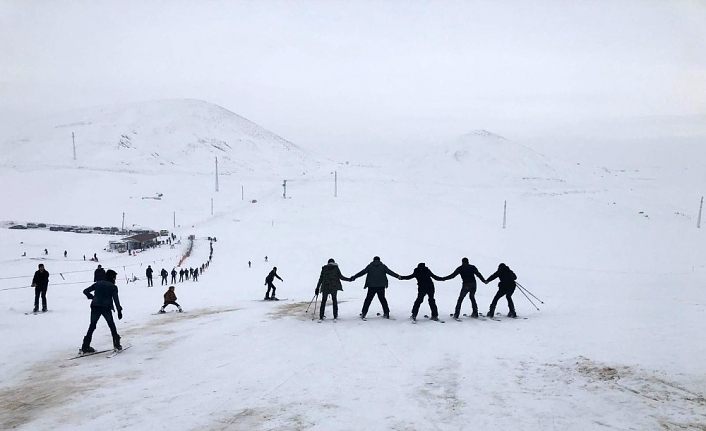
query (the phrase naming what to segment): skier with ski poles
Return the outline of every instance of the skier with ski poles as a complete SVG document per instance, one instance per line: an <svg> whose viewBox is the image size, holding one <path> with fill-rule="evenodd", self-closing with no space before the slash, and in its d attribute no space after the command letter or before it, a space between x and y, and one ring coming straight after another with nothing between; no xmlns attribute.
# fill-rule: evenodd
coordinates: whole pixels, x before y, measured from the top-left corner
<svg viewBox="0 0 706 431"><path fill-rule="evenodd" d="M398 274L388 268L381 260L379 256L375 256L372 262L366 266L363 270L352 276L350 281L353 281L362 275L366 275L364 288L368 290L360 315L361 319L365 319L373 298L377 295L383 309L383 317L389 320L389 307L385 297L385 291L388 286L387 274L399 279L400 277Z"/></svg>
<svg viewBox="0 0 706 431"><path fill-rule="evenodd" d="M462 285L453 315L454 319L459 319L462 304L465 297L467 294L469 296L472 306L471 318L478 318L478 309L475 297L477 287L476 282L476 276L484 283L486 283L486 281L475 265L470 265L468 258L464 257L462 260L462 264L451 274L442 278L444 281L452 279L461 274L462 281Z"/></svg>
<svg viewBox="0 0 706 431"><path fill-rule="evenodd" d="M517 317L512 299L512 295L515 291L517 275L504 263L500 263L496 272L486 279L486 284L497 278L499 279L498 287L498 291L492 301L487 316L489 317L493 317L498 300L504 296L506 297L508 303L509 311L508 316L513 318Z"/></svg>
<svg viewBox="0 0 706 431"><path fill-rule="evenodd" d="M343 290L340 280L342 280L350 282L353 279L343 276L337 264L333 258L329 258L327 264L322 267L322 268L315 292L315 297L321 292L322 298L319 314L319 322L323 321L324 317L326 303L329 295L331 296L333 309L333 317L334 321L337 320L338 314L337 292Z"/></svg>
<svg viewBox="0 0 706 431"><path fill-rule="evenodd" d="M432 271L423 263L419 263L417 267L414 269L413 273L407 276L400 276L399 280L409 280L413 278L417 279L418 289L418 294L412 309L411 319L415 322L421 304L426 296L428 297L428 301L431 311L431 315L430 320L439 321L438 316L438 311L434 296L435 290L432 278L438 281L442 281L442 278L432 273Z"/></svg>
<svg viewBox="0 0 706 431"><path fill-rule="evenodd" d="M118 320L122 319L122 308L120 304L118 293L118 289L115 284L117 273L110 269L106 271L105 279L95 283L83 291L87 298L91 300L91 309L90 324L86 335L83 340L81 348L81 353L92 353L96 350L90 346L92 339L93 332L95 331L97 323L101 316L105 319L110 329L113 341L114 348L121 351L120 338L116 328L112 313L114 309L113 302L117 310Z"/></svg>
<svg viewBox="0 0 706 431"><path fill-rule="evenodd" d="M281 281L283 281L277 273L277 269L278 268L274 267L267 276L265 280L265 285L267 285L267 289L266 294L264 300L277 300L275 294L276 288L273 283L275 277ZM270 289L272 293L270 297Z"/></svg>

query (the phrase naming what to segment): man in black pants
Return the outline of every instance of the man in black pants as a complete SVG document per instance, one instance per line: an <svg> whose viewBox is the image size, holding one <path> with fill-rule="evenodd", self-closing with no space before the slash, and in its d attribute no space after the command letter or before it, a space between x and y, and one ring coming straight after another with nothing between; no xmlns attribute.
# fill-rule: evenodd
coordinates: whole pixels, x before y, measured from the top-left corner
<svg viewBox="0 0 706 431"><path fill-rule="evenodd" d="M339 290L343 290L340 280L348 281L352 281L352 279L342 275L338 266L332 258L328 260L327 265L323 266L321 272L315 291L315 295L322 294L319 316L319 322L321 322L324 318L325 309L328 296L331 296L333 308L333 319L336 320L338 315L337 293Z"/></svg>
<svg viewBox="0 0 706 431"><path fill-rule="evenodd" d="M168 276L169 274L167 270L163 268L162 269L160 273L161 277L161 285L168 285Z"/></svg>
<svg viewBox="0 0 706 431"><path fill-rule="evenodd" d="M372 262L368 265L363 270L351 277L351 282L366 273L366 279L364 289L367 288L368 290L360 315L361 319L365 319L373 298L377 295L383 309L383 317L389 319L389 308L385 296L385 290L388 286L387 274L399 279L399 275L389 269L386 265L381 262L380 257L375 256Z"/></svg>
<svg viewBox="0 0 706 431"><path fill-rule="evenodd" d="M171 272L171 279L172 283L176 283L176 278L177 272L175 268L173 268L173 270Z"/></svg>
<svg viewBox="0 0 706 431"><path fill-rule="evenodd" d="M275 277L282 281L284 281L277 274L277 268L273 267L271 271L267 276L265 280L265 284L267 285L267 289L266 294L264 300L276 300L275 292L276 288L273 283ZM270 297L270 289L272 293Z"/></svg>
<svg viewBox="0 0 706 431"><path fill-rule="evenodd" d="M441 279L446 280L450 280L461 274L462 282L462 286L456 305L455 311L453 317L458 320L462 304L462 303L466 295L468 294L472 305L472 312L471 317L476 318L478 317L478 310L475 298L476 289L477 289L475 276L477 276L484 284L486 281L475 266L469 264L468 258L464 257L462 260L462 264L451 274Z"/></svg>
<svg viewBox="0 0 706 431"><path fill-rule="evenodd" d="M420 306L423 301L425 296L428 296L428 300L431 311L431 320L438 320L438 311L434 297L435 290L432 278L442 282L442 278L433 274L429 268L425 266L425 263L419 263L411 275L398 277L401 280L408 280L415 278L418 284L418 295L413 305L411 318L416 321L416 319Z"/></svg>
<svg viewBox="0 0 706 431"><path fill-rule="evenodd" d="M118 319L122 319L122 309L118 295L118 290L115 284L116 272L109 269L106 273L105 279L95 283L83 291L87 298L92 300L91 305L91 311L90 324L86 335L83 340L81 351L84 353L91 353L96 351L90 345L98 321L101 316L105 319L110 329L113 341L114 348L117 350L122 350L120 343L120 337L117 331L113 318L112 312L114 303L117 310Z"/></svg>
<svg viewBox="0 0 706 431"><path fill-rule="evenodd" d="M152 287L153 286L153 282L152 278L153 274L153 270L151 267L151 265L148 265L148 267L146 270L146 278L147 276L148 287Z"/></svg>
<svg viewBox="0 0 706 431"><path fill-rule="evenodd" d="M499 266L497 271L486 280L486 284L499 277L498 291L492 301L489 310L487 314L489 317L493 317L496 306L499 299L505 296L507 300L509 309L508 317L517 317L512 299L512 295L515 291L516 283L515 281L517 278L515 274L508 266L502 263Z"/></svg>
<svg viewBox="0 0 706 431"><path fill-rule="evenodd" d="M41 295L42 303L42 312L47 312L47 304L46 295L48 286L49 274L45 269L43 264L39 264L38 269L35 273L32 280L32 287L35 287L35 292L34 305L33 312L38 312L39 299Z"/></svg>

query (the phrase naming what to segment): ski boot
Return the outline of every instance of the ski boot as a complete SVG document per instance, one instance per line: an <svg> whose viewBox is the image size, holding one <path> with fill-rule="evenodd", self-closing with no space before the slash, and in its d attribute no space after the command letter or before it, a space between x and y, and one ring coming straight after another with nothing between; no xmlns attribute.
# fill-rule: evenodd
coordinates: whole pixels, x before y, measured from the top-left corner
<svg viewBox="0 0 706 431"><path fill-rule="evenodd" d="M384 313L382 317L385 319L390 319L389 313Z"/></svg>
<svg viewBox="0 0 706 431"><path fill-rule="evenodd" d="M180 313L184 312L183 311L183 310L180 306L178 309L179 314Z"/></svg>
<svg viewBox="0 0 706 431"><path fill-rule="evenodd" d="M167 312L165 310L163 306L159 311L158 313L163 314Z"/></svg>
<svg viewBox="0 0 706 431"><path fill-rule="evenodd" d="M35 307L32 312L35 313L37 313L39 311L37 307Z"/></svg>
<svg viewBox="0 0 706 431"><path fill-rule="evenodd" d="M82 346L80 350L80 353L83 354L95 353L96 350L90 346Z"/></svg>
<svg viewBox="0 0 706 431"><path fill-rule="evenodd" d="M511 318L517 318L517 315L515 311L510 311L507 316Z"/></svg>
<svg viewBox="0 0 706 431"><path fill-rule="evenodd" d="M492 318L494 317L494 310L489 310L486 314L487 317Z"/></svg>
<svg viewBox="0 0 706 431"><path fill-rule="evenodd" d="M432 316L431 315L430 320L435 321L439 321L439 320L438 316Z"/></svg>
<svg viewBox="0 0 706 431"><path fill-rule="evenodd" d="M478 311L476 310L474 310L471 315L470 317L472 318L476 318L477 320L478 316Z"/></svg>
<svg viewBox="0 0 706 431"><path fill-rule="evenodd" d="M359 318L360 316L361 320L366 320L366 315L362 313L359 313Z"/></svg>
<svg viewBox="0 0 706 431"><path fill-rule="evenodd" d="M267 294L264 298L264 300L270 300L269 294L268 296Z"/></svg>
<svg viewBox="0 0 706 431"><path fill-rule="evenodd" d="M416 315L412 314L414 315L411 315L410 317L412 321L416 322L417 318L416 319Z"/></svg>

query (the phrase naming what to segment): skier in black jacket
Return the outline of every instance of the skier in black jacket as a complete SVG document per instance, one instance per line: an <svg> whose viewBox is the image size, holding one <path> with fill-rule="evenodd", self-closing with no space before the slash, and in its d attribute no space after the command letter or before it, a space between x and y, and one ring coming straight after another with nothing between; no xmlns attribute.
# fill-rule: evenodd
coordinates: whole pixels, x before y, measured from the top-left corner
<svg viewBox="0 0 706 431"><path fill-rule="evenodd" d="M35 273L32 280L32 287L35 287L35 292L34 305L33 312L38 312L39 299L41 295L42 305L42 312L47 312L47 301L46 296L48 285L49 277L49 273L45 269L43 264L38 264L38 269Z"/></svg>
<svg viewBox="0 0 706 431"><path fill-rule="evenodd" d="M183 282L184 280L184 274L185 270L182 268L180 268L179 275L179 282Z"/></svg>
<svg viewBox="0 0 706 431"><path fill-rule="evenodd" d="M162 269L160 272L161 278L161 285L168 285L168 276L169 274L167 270L163 268Z"/></svg>
<svg viewBox="0 0 706 431"><path fill-rule="evenodd" d="M148 267L146 270L146 274L148 285L148 287L152 287L153 285L153 279L152 281L153 274L153 270L151 267L151 265L148 265Z"/></svg>
<svg viewBox="0 0 706 431"><path fill-rule="evenodd" d="M108 269L106 273L105 279L95 283L83 291L87 298L92 300L91 305L91 311L90 324L86 335L83 340L81 351L84 353L91 353L96 351L90 346L93 333L100 317L103 316L107 323L110 329L113 341L114 348L117 350L122 350L120 343L120 337L117 331L113 318L112 312L114 303L117 310L118 319L122 319L122 309L118 295L118 289L115 284L115 280L117 275L115 271Z"/></svg>
<svg viewBox="0 0 706 431"><path fill-rule="evenodd" d="M264 300L277 300L275 294L276 288L273 283L275 277L281 281L283 281L276 272L278 268L274 267L267 276L265 280L265 285L267 285L267 289L266 294ZM270 297L270 289L272 293Z"/></svg>
<svg viewBox="0 0 706 431"><path fill-rule="evenodd" d="M470 265L468 258L464 257L462 260L462 264L451 274L443 278L443 280L450 280L461 274L462 281L462 285L456 305L454 315L455 320L459 318L461 307L466 294L468 294L472 305L472 312L471 317L476 318L478 317L478 310L475 298L476 289L477 289L475 276L477 276L484 284L486 281L482 275L474 265Z"/></svg>
<svg viewBox="0 0 706 431"><path fill-rule="evenodd" d="M328 259L327 265L323 266L320 275L315 291L315 295L322 294L321 303L319 313L319 322L323 321L327 299L329 295L331 296L333 309L333 317L334 321L337 320L338 314L337 292L343 290L340 280L349 281L349 283L353 279L343 276L337 264L333 258Z"/></svg>
<svg viewBox="0 0 706 431"><path fill-rule="evenodd" d="M365 319L373 298L377 295L383 309L383 317L389 319L389 307L385 297L385 290L388 286L387 274L399 279L401 277L381 262L380 257L375 256L372 262L366 266L363 270L351 277L351 282L362 275L366 275L366 279L364 289L367 288L368 290L360 315L361 319Z"/></svg>
<svg viewBox="0 0 706 431"><path fill-rule="evenodd" d="M176 278L177 272L175 268L173 268L173 270L171 272L171 281L172 283L176 283Z"/></svg>
<svg viewBox="0 0 706 431"><path fill-rule="evenodd" d="M411 318L416 321L416 319L420 306L423 301L425 296L428 296L428 300L431 311L431 320L438 320L438 311L434 297L435 290L432 278L438 281L442 281L442 278L433 274L429 268L425 266L425 263L419 263L416 269L414 269L413 273L407 276L400 276L399 280L409 280L413 278L416 278L418 285L418 295L413 305Z"/></svg>
<svg viewBox="0 0 706 431"><path fill-rule="evenodd" d="M99 264L94 272L94 282L100 281L105 279L105 271L100 264Z"/></svg>
<svg viewBox="0 0 706 431"><path fill-rule="evenodd" d="M487 315L492 318L498 301L504 295L507 299L509 310L508 317L517 317L514 306L512 295L515 291L516 285L515 281L517 277L513 271L508 266L503 263L500 263L497 271L486 280L486 284L499 277L498 291L492 301Z"/></svg>

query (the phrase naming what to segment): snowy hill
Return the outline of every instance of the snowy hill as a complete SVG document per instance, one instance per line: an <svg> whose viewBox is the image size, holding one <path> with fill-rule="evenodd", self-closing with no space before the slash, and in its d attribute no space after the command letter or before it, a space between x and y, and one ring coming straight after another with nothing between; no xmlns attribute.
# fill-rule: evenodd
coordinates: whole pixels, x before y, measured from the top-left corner
<svg viewBox="0 0 706 431"><path fill-rule="evenodd" d="M171 171L212 173L215 157L219 158L219 167L222 172L250 175L267 174L275 171L280 175L301 175L312 162L305 151L288 141L244 118L219 106L202 101L185 99L156 101L85 110L69 113L28 125L13 138L1 143L0 165L28 168L41 167L81 168L149 173ZM75 133L77 159L73 161L72 132Z"/></svg>

